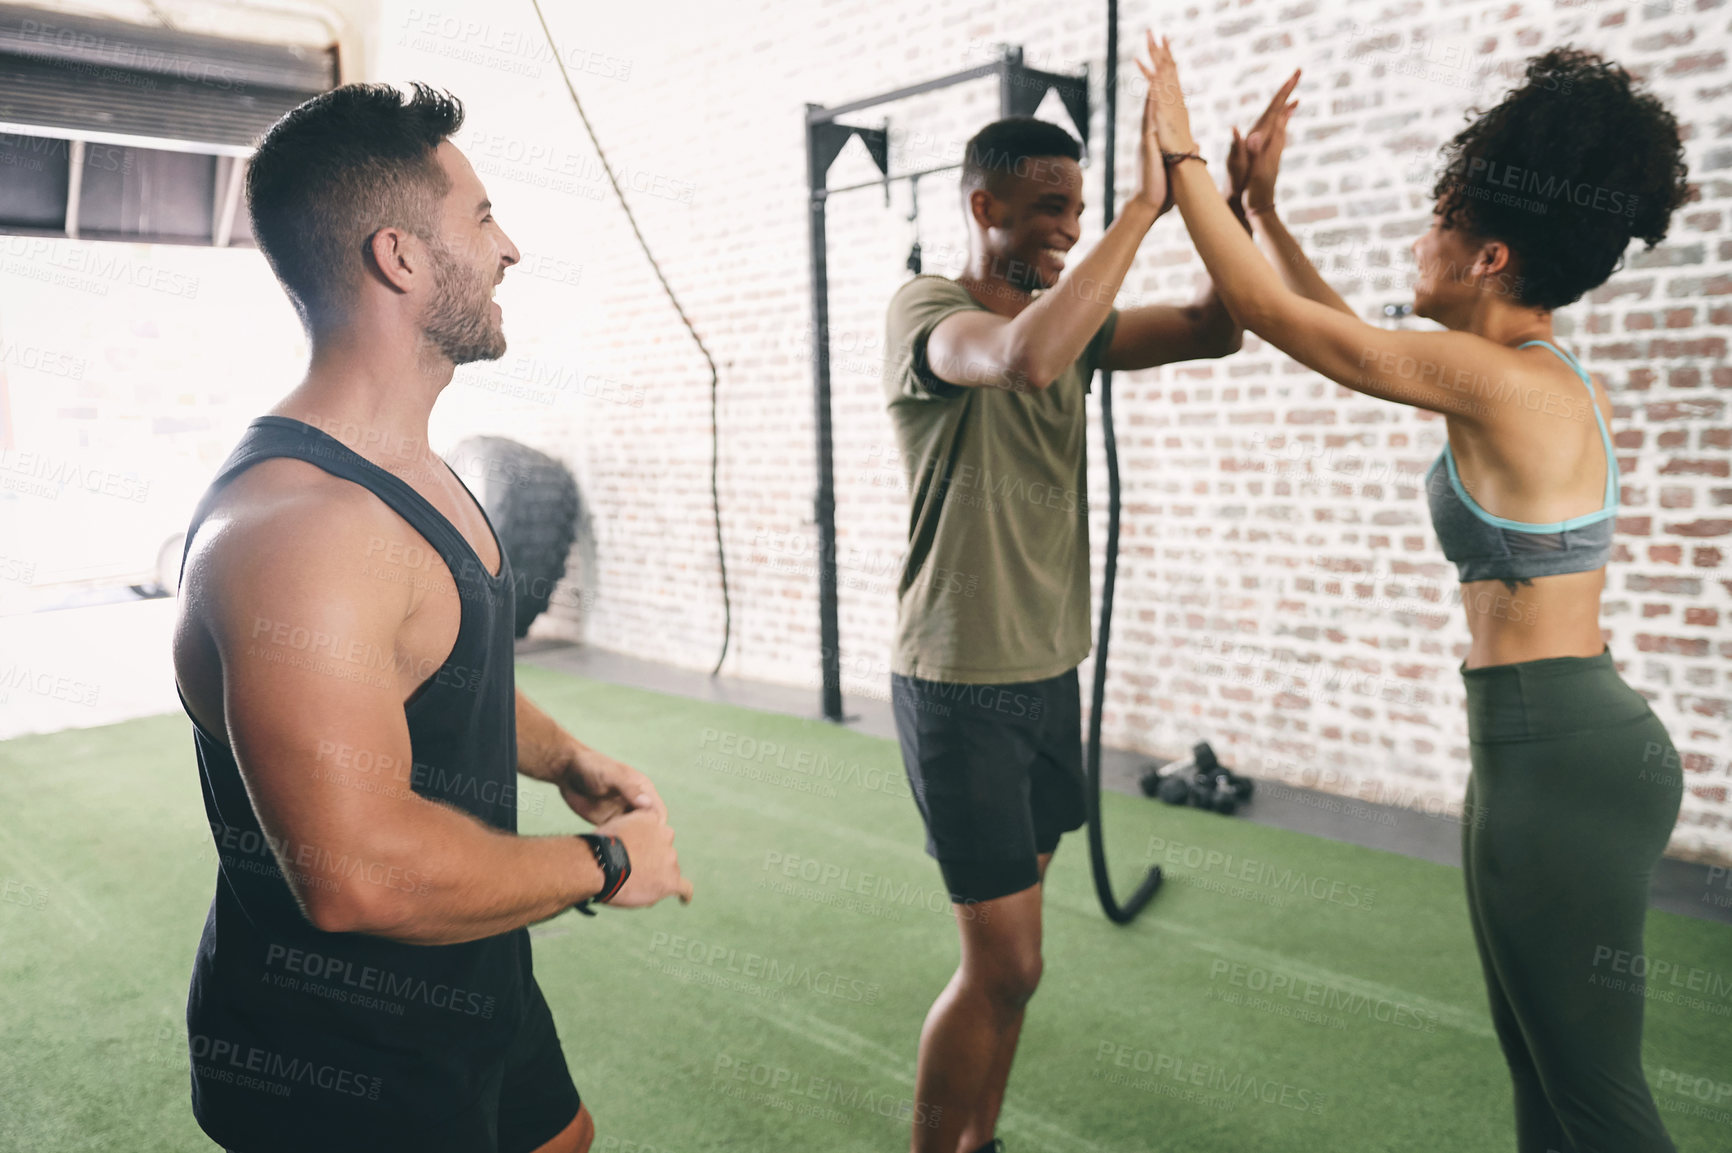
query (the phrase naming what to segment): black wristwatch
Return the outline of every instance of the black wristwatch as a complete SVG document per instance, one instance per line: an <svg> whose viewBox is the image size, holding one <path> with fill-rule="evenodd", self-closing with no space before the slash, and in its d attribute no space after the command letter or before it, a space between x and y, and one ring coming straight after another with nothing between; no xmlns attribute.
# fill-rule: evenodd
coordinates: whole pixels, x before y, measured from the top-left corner
<svg viewBox="0 0 1732 1153"><path fill-rule="evenodd" d="M619 892L629 877L631 870L629 856L621 839L611 834L579 834L579 838L589 843L594 853L596 861L603 874L603 886L601 891L593 897L575 903L573 907L583 915L594 916L594 911L588 907L592 901L607 903Z"/></svg>

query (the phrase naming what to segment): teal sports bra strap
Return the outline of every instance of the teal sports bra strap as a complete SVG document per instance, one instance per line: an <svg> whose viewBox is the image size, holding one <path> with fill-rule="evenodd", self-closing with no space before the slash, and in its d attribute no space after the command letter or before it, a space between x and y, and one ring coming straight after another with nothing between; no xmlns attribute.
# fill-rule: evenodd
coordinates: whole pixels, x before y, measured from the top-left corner
<svg viewBox="0 0 1732 1153"><path fill-rule="evenodd" d="M1545 346L1570 365L1592 392L1593 388L1590 377L1574 358L1553 344L1542 339L1534 339L1522 343L1516 348L1525 348L1536 344Z"/></svg>
<svg viewBox="0 0 1732 1153"><path fill-rule="evenodd" d="M1615 452L1605 421L1595 398L1595 391L1590 377L1575 359L1548 341L1536 339L1524 342L1516 347L1523 348L1536 344L1545 346L1569 364L1586 385L1590 394L1590 402L1601 436L1607 462L1607 476L1603 499L1602 510L1613 506L1619 498Z"/></svg>

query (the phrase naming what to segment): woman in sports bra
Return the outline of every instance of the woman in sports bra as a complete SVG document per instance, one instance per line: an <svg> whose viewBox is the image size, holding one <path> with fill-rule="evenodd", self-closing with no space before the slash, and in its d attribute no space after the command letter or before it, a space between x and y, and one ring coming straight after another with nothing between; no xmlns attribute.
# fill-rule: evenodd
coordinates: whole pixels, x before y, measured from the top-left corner
<svg viewBox="0 0 1732 1153"><path fill-rule="evenodd" d="M1655 97L1633 90L1627 72L1589 52L1560 47L1527 61L1525 82L1447 143L1431 226L1412 246L1418 273L1413 311L1442 329L1389 331L1364 322L1326 285L1273 212L1274 180L1298 72L1279 91L1249 138L1235 141L1227 163L1251 167L1243 198L1258 239L1247 237L1208 175L1193 138L1169 47L1150 36L1153 130L1166 157L1169 189L1223 301L1243 326L1312 370L1364 394L1444 414L1448 440L1426 479L1431 515L1446 558L1456 563L1472 641L1463 664L1471 763L1462 833L1467 898L1496 1031L1514 1083L1515 1124L1521 1153L1673 1151L1640 1066L1643 982L1612 959L1640 956L1650 877L1675 824L1683 789L1676 751L1645 699L1620 678L1597 620L1619 494L1608 403L1584 369L1553 340L1553 313L1609 279L1633 237L1655 246L1689 191L1676 120Z"/></svg>

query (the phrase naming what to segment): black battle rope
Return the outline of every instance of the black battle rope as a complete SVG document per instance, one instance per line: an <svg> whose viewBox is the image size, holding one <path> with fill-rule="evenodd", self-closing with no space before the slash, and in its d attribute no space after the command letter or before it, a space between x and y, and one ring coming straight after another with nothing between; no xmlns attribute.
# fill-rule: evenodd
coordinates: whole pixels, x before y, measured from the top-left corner
<svg viewBox="0 0 1732 1153"><path fill-rule="evenodd" d="M1101 422L1109 485L1108 536L1106 544L1101 603L1095 657L1087 755L1089 847L1092 873L1098 898L1107 917L1116 924L1129 924L1147 904L1163 880L1159 866L1151 867L1143 881L1121 908L1114 896L1105 855L1101 810L1100 739L1115 579L1119 546L1120 484L1112 410L1112 372L1101 371ZM1116 0L1108 0L1105 94L1105 137L1104 178L1105 224L1110 227L1114 217L1114 183L1118 25Z"/></svg>
<svg viewBox="0 0 1732 1153"><path fill-rule="evenodd" d="M718 374L715 362L674 293L639 228L623 192L608 163L604 152L566 70L538 0L531 0L570 97L624 211L632 231L677 314L687 328L709 367L710 378L712 456L710 478L718 560L724 609L724 635L721 652L710 676L718 675L725 658L731 636L731 603L728 586L720 516L717 477L719 458L719 444L717 412Z"/></svg>

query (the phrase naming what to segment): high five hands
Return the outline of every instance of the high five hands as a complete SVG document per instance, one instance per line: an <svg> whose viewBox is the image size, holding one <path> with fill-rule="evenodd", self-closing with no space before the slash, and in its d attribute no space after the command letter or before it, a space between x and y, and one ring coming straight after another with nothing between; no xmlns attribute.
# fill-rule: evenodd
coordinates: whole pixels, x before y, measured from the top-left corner
<svg viewBox="0 0 1732 1153"><path fill-rule="evenodd" d="M1152 127L1159 150L1166 153L1197 152L1191 133L1188 112L1182 94L1177 68L1171 54L1167 38L1156 39L1150 29L1145 32L1151 65L1145 66L1140 59L1135 61L1149 83L1145 114Z"/></svg>
<svg viewBox="0 0 1732 1153"><path fill-rule="evenodd" d="M1151 82L1143 107L1139 141L1138 157L1139 185L1132 199L1154 210L1157 218L1173 206L1172 191L1161 152L1162 147L1156 126L1156 86Z"/></svg>
<svg viewBox="0 0 1732 1153"><path fill-rule="evenodd" d="M1288 100L1302 73L1298 68L1279 89L1244 138L1235 125L1227 163L1229 182L1228 201L1251 211L1265 210L1273 205L1275 180L1285 140L1287 122L1299 102ZM1135 61L1150 85L1144 109L1144 158L1198 151L1193 137L1177 69L1167 37L1156 39L1151 31L1145 31L1150 65ZM1169 204L1172 196L1168 180L1162 179L1162 193Z"/></svg>

